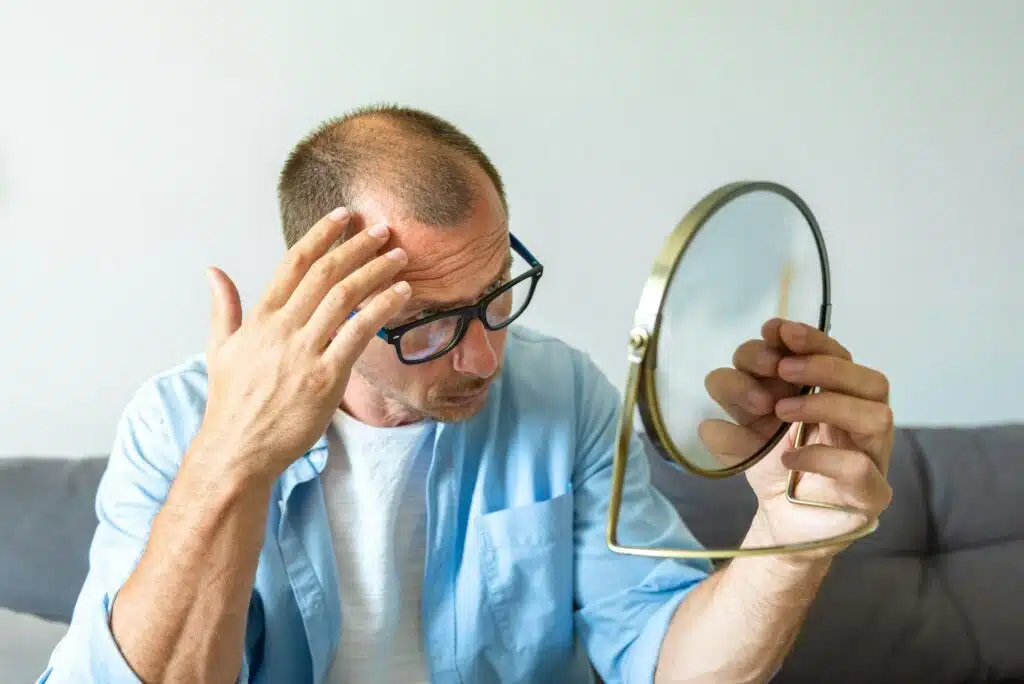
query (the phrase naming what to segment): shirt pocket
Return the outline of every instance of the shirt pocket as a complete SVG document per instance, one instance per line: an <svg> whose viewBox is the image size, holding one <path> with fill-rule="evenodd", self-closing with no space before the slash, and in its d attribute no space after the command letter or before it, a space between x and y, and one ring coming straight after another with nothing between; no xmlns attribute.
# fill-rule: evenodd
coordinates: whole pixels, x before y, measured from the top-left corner
<svg viewBox="0 0 1024 684"><path fill-rule="evenodd" d="M505 648L521 653L542 650L552 654L571 648L573 635L573 500L571 492L550 499L488 513L478 519L487 601Z"/></svg>

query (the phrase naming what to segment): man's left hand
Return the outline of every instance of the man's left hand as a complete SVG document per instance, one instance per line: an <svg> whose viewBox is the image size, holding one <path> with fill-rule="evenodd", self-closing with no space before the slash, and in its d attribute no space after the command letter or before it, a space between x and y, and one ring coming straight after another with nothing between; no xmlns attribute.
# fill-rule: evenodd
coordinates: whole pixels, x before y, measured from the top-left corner
<svg viewBox="0 0 1024 684"><path fill-rule="evenodd" d="M855 363L848 349L821 331L801 323L772 319L762 327L762 339L741 344L733 358L735 368L715 372L708 377L708 391L740 424L702 431L706 441L745 441L748 445L771 435L782 422L793 423L784 438L746 474L760 505L754 523L762 534L757 545L776 545L818 540L850 532L865 523L865 517L791 503L786 494L791 471L801 471L796 498L840 505L860 511L869 519L876 519L890 504L893 492L886 478L894 439L894 420L889 404L889 384L885 374ZM806 558L828 557L842 550L839 546L800 555ZM803 423L806 433L803 447L793 448L798 423ZM817 386L817 393L797 395L799 386Z"/></svg>

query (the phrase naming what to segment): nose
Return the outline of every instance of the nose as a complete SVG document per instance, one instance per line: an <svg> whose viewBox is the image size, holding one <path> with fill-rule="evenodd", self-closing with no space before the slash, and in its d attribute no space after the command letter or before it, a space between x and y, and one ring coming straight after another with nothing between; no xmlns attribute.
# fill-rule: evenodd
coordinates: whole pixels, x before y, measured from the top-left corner
<svg viewBox="0 0 1024 684"><path fill-rule="evenodd" d="M473 320L463 338L452 353L454 369L461 373L470 374L482 378L489 378L497 369L498 362L497 353L489 338L489 333L479 320Z"/></svg>

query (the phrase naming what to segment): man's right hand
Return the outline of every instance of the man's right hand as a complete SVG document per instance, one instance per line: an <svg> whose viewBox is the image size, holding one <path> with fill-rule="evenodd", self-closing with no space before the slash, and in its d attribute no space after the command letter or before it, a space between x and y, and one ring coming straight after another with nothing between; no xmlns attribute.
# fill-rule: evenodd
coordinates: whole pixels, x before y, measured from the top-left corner
<svg viewBox="0 0 1024 684"><path fill-rule="evenodd" d="M391 283L408 258L399 247L377 257L389 234L386 226L374 226L358 232L331 249L353 221L349 211L340 207L323 218L288 251L261 300L243 320L239 295L234 283L222 270L209 269L213 302L211 333L207 353L209 384L207 404L199 438L225 459L231 471L262 478L275 478L320 438L340 404L354 363L380 328L399 311L411 292L406 282ZM363 303L357 315L349 317Z"/></svg>

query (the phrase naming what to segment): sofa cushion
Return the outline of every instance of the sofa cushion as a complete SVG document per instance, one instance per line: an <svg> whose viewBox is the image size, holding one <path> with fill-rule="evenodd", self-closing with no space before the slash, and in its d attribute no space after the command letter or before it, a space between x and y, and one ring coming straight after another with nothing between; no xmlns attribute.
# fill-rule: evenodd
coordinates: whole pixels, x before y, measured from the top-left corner
<svg viewBox="0 0 1024 684"><path fill-rule="evenodd" d="M1024 676L1024 649L1020 645L1024 631L1024 427L1003 425L971 429L949 428L914 431L910 433L924 464L923 473L930 493L934 567L959 611L971 637L976 654L978 676L994 682Z"/></svg>
<svg viewBox="0 0 1024 684"><path fill-rule="evenodd" d="M889 476L895 495L876 533L853 544L837 558L815 601L793 650L773 684L827 681L837 684L869 681L880 684L927 681L931 684L1006 681L1024 678L1024 650L1019 645L1024 623L1024 516L1019 513L1024 498L1024 425L897 429ZM717 481L698 477L666 463L653 449L649 451L654 482L673 503L696 536L709 546L734 545L741 540L757 505L743 475Z"/></svg>
<svg viewBox="0 0 1024 684"><path fill-rule="evenodd" d="M106 464L106 458L63 459L39 457L8 457L0 459L0 546L4 552L0 567L0 606L19 612L30 612L49 620L68 622L88 567L88 550L97 522L94 510L94 500L98 483Z"/></svg>
<svg viewBox="0 0 1024 684"><path fill-rule="evenodd" d="M51 653L68 628L64 623L44 620L30 613L22 613L0 608L0 671L4 682L34 682L45 669Z"/></svg>

